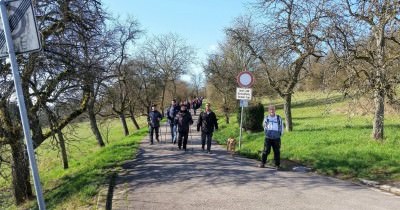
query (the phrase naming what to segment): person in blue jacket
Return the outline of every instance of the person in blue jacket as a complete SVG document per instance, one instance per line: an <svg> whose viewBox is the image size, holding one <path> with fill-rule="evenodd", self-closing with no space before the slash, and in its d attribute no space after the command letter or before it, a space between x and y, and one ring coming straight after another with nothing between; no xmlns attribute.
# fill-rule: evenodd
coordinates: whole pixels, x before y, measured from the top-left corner
<svg viewBox="0 0 400 210"><path fill-rule="evenodd" d="M150 143L152 146L153 142L153 137L155 132L155 136L158 143L159 141L159 133L160 121L161 121L163 117L161 113L156 109L156 105L154 103L151 107L151 110L148 115L148 119L150 139Z"/></svg>
<svg viewBox="0 0 400 210"><path fill-rule="evenodd" d="M264 148L263 150L261 163L258 167L264 168L267 160L267 156L269 155L271 151L271 147L272 147L274 154L275 166L280 169L280 153L281 141L281 137L283 134L284 127L283 125L282 118L278 115L276 115L275 110L275 106L271 105L270 105L268 109L270 114L266 116L264 120L264 129L265 133Z"/></svg>

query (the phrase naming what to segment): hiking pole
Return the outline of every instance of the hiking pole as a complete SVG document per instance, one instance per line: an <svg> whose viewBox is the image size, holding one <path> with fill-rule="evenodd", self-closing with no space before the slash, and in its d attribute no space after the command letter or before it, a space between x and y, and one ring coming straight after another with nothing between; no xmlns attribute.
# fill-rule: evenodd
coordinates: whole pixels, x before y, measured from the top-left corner
<svg viewBox="0 0 400 210"><path fill-rule="evenodd" d="M167 134L168 130L167 132L168 126L168 121L166 121L165 126L166 130L165 128L164 141L166 145L167 143L167 138L166 140L167 136L166 138Z"/></svg>
<svg viewBox="0 0 400 210"><path fill-rule="evenodd" d="M190 126L189 130L191 145L191 150L194 151L193 143L192 134L191 129L192 131L192 126Z"/></svg>

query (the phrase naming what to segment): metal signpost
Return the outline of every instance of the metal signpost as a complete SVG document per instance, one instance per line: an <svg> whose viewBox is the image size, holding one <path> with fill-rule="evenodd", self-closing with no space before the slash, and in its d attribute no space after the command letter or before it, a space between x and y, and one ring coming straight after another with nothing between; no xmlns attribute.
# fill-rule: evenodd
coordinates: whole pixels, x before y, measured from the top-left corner
<svg viewBox="0 0 400 210"><path fill-rule="evenodd" d="M32 49L28 43L26 37L22 38L20 43L13 43L13 36L18 37L22 36L24 30L29 30L28 25L34 24L35 31L26 31L30 35L34 34L38 37L31 1L29 0L12 1L0 0L1 21L2 21L3 30L0 34L0 49L5 49L5 43L7 47L7 50L11 65L17 97L22 124L25 137L25 141L33 178L39 209L44 210L46 209L45 205L37 167L35 157L30 130L29 122L22 89L20 75L18 69L18 64L16 59L14 46L22 46L20 53L28 52L40 49L40 41L36 43L39 47L38 49ZM7 15L7 5L8 3L11 9ZM33 20L33 23L26 23L30 20ZM25 16L30 14L31 18L27 17ZM37 37L36 40L39 40Z"/></svg>
<svg viewBox="0 0 400 210"><path fill-rule="evenodd" d="M236 93L236 99L240 100L241 113L240 122L240 128L239 145L239 149L241 149L242 130L243 116L243 109L248 106L248 101L251 100L252 96L252 89L250 88L253 84L254 82L254 78L251 72L247 71L243 71L238 74L237 79L237 81L238 85L242 88L237 88Z"/></svg>

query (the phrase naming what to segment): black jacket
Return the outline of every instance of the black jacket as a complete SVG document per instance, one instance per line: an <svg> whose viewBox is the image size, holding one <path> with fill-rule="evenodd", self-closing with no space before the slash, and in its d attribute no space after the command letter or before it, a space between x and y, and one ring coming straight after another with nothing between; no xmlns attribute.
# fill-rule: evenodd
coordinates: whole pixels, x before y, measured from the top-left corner
<svg viewBox="0 0 400 210"><path fill-rule="evenodd" d="M191 116L190 112L186 111L179 111L175 118L175 123L178 127L178 132L182 133L186 133L189 132L190 126L192 124L193 124L192 116Z"/></svg>
<svg viewBox="0 0 400 210"><path fill-rule="evenodd" d="M161 113L159 111L155 110L156 111L150 111L148 117L148 122L151 127L159 127L160 125L160 121L163 117Z"/></svg>
<svg viewBox="0 0 400 210"><path fill-rule="evenodd" d="M201 127L201 131L207 133L211 133L214 131L214 127L216 129L218 129L218 124L217 119L215 113L211 111L211 112L208 113L203 111L203 112L200 113L197 124L197 129L199 132Z"/></svg>

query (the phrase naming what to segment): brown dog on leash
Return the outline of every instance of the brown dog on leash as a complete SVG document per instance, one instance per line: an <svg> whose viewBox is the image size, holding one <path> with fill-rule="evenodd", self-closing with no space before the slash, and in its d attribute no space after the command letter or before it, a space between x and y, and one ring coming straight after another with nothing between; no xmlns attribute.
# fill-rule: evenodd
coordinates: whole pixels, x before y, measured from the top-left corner
<svg viewBox="0 0 400 210"><path fill-rule="evenodd" d="M231 137L227 139L226 143L227 147L227 152L228 150L231 154L233 156L235 152L236 141L237 140L232 137Z"/></svg>

